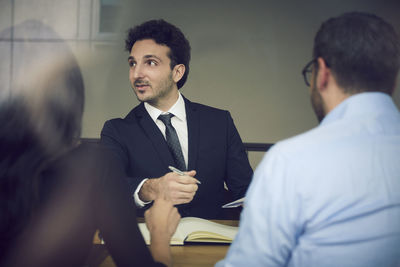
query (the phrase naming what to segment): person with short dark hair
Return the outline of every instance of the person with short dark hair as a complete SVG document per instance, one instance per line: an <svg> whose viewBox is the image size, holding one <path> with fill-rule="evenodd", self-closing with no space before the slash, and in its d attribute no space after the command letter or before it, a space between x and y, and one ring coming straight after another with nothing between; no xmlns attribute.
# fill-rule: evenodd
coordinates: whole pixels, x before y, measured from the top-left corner
<svg viewBox="0 0 400 267"><path fill-rule="evenodd" d="M158 44L167 46L170 50L168 54L171 70L178 64L183 64L185 67L185 71L182 76L182 77L177 83L177 87L178 89L182 88L186 81L189 73L191 54L191 48L189 42L180 30L175 26L163 20L151 20L129 30L125 43L125 47L126 51L131 52L133 45L138 41L146 39L152 39Z"/></svg>
<svg viewBox="0 0 400 267"><path fill-rule="evenodd" d="M150 20L129 30L126 42L126 48L129 53L129 78L133 89L140 103L123 119L113 119L105 122L101 135L101 143L110 149L116 157L126 175L137 206L142 207L147 206L160 194L164 193L177 205L181 216L193 216L205 218L219 218L222 213L221 207L224 201L224 181L234 199L243 197L248 187L253 173L248 160L243 143L228 111L221 110L189 101L178 90L184 86L189 73L190 44L181 31L175 26L163 20ZM184 172L183 176L170 170L169 165Z"/></svg>
<svg viewBox="0 0 400 267"><path fill-rule="evenodd" d="M265 156L255 172L253 180L246 195L239 231L224 260L215 266L390 266L400 266L400 113L391 97L399 70L400 58L399 38L392 26L379 17L371 14L352 12L326 20L319 29L314 42L313 58L303 71L306 84L310 86L312 106L320 122L319 126L307 132L276 144Z"/></svg>

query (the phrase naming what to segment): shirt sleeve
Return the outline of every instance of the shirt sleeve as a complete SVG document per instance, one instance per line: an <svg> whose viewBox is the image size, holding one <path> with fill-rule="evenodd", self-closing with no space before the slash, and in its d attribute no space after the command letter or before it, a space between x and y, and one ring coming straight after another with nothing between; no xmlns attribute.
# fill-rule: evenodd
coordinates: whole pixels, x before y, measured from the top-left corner
<svg viewBox="0 0 400 267"><path fill-rule="evenodd" d="M141 183L138 186L135 191L133 196L135 201L136 206L142 208L146 205L152 202L153 201L146 202L142 201L139 197L139 192L142 187L144 183L144 182L148 180L148 178L144 178L146 179L143 179Z"/></svg>
<svg viewBox="0 0 400 267"><path fill-rule="evenodd" d="M290 167L288 163L274 146L265 156L256 171L252 182L246 195L244 206L241 216L239 232L229 250L226 259L217 263L216 267L229 266L286 266L296 245L297 237L301 230L299 214L300 202L296 197L296 185L288 170Z"/></svg>

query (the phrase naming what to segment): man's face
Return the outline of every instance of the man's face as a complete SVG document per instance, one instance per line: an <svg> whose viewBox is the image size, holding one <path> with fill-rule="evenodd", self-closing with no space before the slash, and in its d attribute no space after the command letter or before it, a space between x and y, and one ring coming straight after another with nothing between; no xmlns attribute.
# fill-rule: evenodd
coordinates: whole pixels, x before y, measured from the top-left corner
<svg viewBox="0 0 400 267"><path fill-rule="evenodd" d="M177 90L177 86L172 77L172 71L170 67L170 58L167 56L170 50L167 46L158 44L150 39L146 39L135 42L132 48L128 61L130 67L129 72L129 77L131 85L139 101L146 102L157 107L170 96L174 89Z"/></svg>
<svg viewBox="0 0 400 267"><path fill-rule="evenodd" d="M325 116L326 115L324 109L324 103L322 98L321 95L316 87L316 78L317 74L316 72L316 68L313 68L313 73L311 82L310 87L311 92L310 95L311 102L314 112L316 115L319 122L321 122Z"/></svg>

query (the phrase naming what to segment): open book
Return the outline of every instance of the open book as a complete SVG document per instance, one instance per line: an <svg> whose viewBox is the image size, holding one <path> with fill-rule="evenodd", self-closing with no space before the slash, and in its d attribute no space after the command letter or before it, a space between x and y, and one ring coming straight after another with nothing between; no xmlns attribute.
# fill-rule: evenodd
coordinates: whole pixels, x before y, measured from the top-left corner
<svg viewBox="0 0 400 267"><path fill-rule="evenodd" d="M195 217L186 217L181 219L176 231L174 235L172 236L170 244L173 245L182 245L186 242L201 242L224 243L232 243L233 240L238 230L238 227L224 225L218 223L212 222L208 220ZM150 235L145 223L139 223L139 228L145 240L146 244L150 245Z"/></svg>

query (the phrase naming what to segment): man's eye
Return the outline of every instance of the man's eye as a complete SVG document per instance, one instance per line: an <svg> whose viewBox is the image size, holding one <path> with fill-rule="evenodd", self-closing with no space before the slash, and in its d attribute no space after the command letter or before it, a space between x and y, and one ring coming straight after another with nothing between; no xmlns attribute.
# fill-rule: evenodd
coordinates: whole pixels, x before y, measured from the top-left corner
<svg viewBox="0 0 400 267"><path fill-rule="evenodd" d="M156 66L157 64L155 61L151 60L147 62L148 64L148 65L152 66Z"/></svg>
<svg viewBox="0 0 400 267"><path fill-rule="evenodd" d="M129 66L132 67L136 65L137 64L133 61L128 61Z"/></svg>

